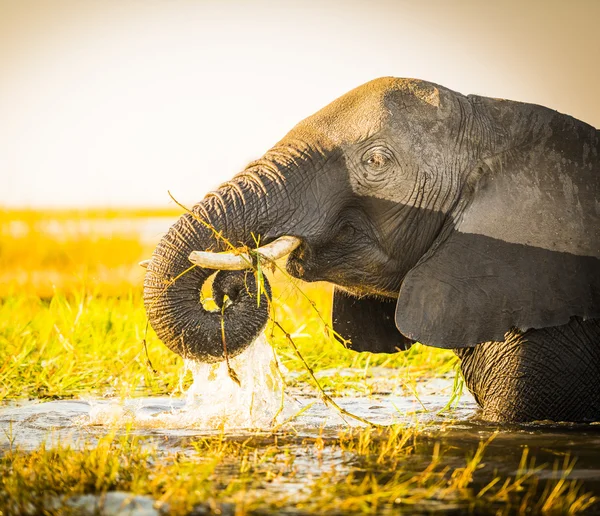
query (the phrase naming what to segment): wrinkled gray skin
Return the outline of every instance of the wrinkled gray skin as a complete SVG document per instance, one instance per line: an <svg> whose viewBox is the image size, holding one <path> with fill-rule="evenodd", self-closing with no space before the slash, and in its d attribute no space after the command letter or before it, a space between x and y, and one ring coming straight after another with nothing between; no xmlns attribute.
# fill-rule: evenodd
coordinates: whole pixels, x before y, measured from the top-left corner
<svg viewBox="0 0 600 516"><path fill-rule="evenodd" d="M233 244L253 246L257 234L265 244L284 234L298 237L303 243L288 257L288 272L307 281L325 280L335 284L333 323L336 330L352 340L353 350L390 353L409 348L415 340L434 347L457 349L466 382L483 409L484 418L500 421L562 420L577 421L600 420L600 132L576 119L536 105L462 94L419 80L381 78L360 86L302 122L261 158L200 202L168 231L151 258L145 281L145 303L151 325L166 345L184 356L210 362L224 359L221 312L206 312L199 302L199 288L213 271L196 268L173 281L191 265L187 257L192 250L223 250L227 248L204 223L210 224ZM227 351L231 357L242 351L262 329L267 318L266 301L257 308L252 274L220 272L213 287L219 304L226 293L234 302L223 311Z"/></svg>

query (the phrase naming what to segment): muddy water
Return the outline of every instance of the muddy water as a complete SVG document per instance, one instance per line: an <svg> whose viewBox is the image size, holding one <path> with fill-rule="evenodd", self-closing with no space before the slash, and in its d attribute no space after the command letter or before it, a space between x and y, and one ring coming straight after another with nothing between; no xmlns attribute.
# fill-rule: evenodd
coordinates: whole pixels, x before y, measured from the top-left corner
<svg viewBox="0 0 600 516"><path fill-rule="evenodd" d="M295 455L296 474L287 481L270 489L288 494L302 491L304 480L335 467L338 473L350 468L348 458L337 448L325 449L318 458L303 445L302 440L308 437L335 438L341 429L362 424L328 406L309 388L284 388L281 368L267 342L261 337L248 351L230 362L240 385L233 381L225 364L214 367L189 363L195 381L184 397L160 397L117 400L95 398L46 402L13 402L0 407L0 450L14 445L28 450L38 447L43 441L67 443L78 446L91 441L117 427L148 438L166 451L183 451L192 439L224 432L230 439L265 438L277 431L282 441ZM361 396L350 393L334 400L346 411L383 426L395 423L418 427L425 441L430 440L431 446L422 447L420 454L410 458L416 472L421 471L430 463L435 441L441 441L445 452L444 463L454 468L464 466L466 455L472 455L480 442L500 430L487 449L484 461L487 466L475 476L474 487L483 487L497 473L515 478L524 448L528 447L530 456L536 456L536 466L545 463L550 466L535 473L540 479L559 478L565 474L562 465L565 457L576 458L576 464L568 478L582 480L585 490L600 495L600 425L543 424L531 425L493 425L477 420L477 406L470 394L464 394L452 411L444 410L452 391L452 378L435 379L417 386L418 399L399 388L391 370L373 371L382 377L375 395ZM335 370L337 374L356 374L351 370ZM331 371L321 371L319 375L328 375ZM599 506L589 512L600 513Z"/></svg>

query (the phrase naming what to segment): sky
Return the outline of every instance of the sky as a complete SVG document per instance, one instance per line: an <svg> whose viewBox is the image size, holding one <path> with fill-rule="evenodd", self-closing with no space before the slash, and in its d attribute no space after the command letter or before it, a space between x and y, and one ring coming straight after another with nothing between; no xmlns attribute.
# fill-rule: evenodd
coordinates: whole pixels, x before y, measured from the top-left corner
<svg viewBox="0 0 600 516"><path fill-rule="evenodd" d="M600 0L363 0L267 1L233 0L0 0L0 207L171 207L168 191L189 206L236 173L282 138L295 124L354 87L382 75L426 79L458 91L536 103L564 112L600 128Z"/></svg>

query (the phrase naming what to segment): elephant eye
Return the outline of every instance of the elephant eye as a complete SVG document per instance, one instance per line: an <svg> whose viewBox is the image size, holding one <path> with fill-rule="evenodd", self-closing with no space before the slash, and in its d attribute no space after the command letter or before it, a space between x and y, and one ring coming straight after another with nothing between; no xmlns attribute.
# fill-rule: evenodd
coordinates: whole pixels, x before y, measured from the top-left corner
<svg viewBox="0 0 600 516"><path fill-rule="evenodd" d="M379 169L383 168L387 165L388 161L387 157L381 153L374 153L368 158L367 162L371 168L375 169Z"/></svg>
<svg viewBox="0 0 600 516"><path fill-rule="evenodd" d="M385 147L380 146L369 149L363 156L364 170L363 175L365 179L379 182L385 177L380 175L384 172L387 171L394 161L394 158L390 150Z"/></svg>

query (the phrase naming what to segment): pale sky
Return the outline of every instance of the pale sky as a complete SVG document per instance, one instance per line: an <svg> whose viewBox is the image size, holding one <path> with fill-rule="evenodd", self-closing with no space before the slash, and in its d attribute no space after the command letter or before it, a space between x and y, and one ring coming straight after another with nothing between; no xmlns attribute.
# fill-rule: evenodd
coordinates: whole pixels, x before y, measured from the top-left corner
<svg viewBox="0 0 600 516"><path fill-rule="evenodd" d="M168 206L167 189L186 204L193 204L279 140L292 126L350 89L379 76L415 77L435 82L458 91L544 104L600 127L600 0L409 0L319 1L91 0L0 0L0 207Z"/></svg>

